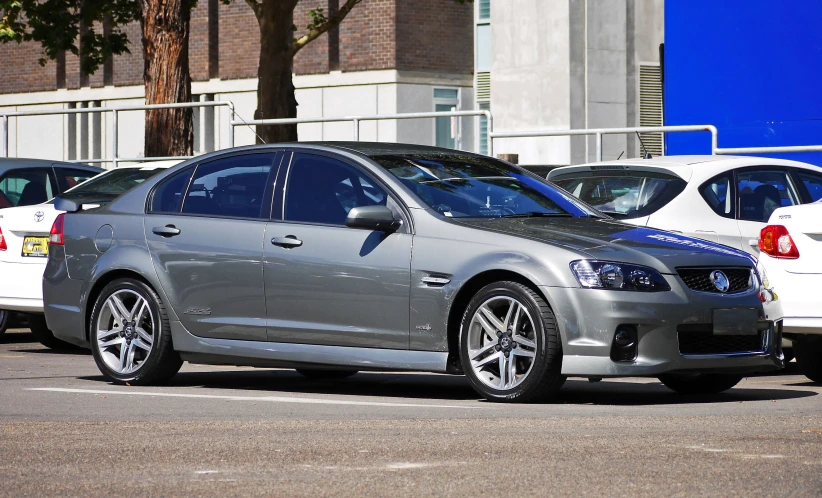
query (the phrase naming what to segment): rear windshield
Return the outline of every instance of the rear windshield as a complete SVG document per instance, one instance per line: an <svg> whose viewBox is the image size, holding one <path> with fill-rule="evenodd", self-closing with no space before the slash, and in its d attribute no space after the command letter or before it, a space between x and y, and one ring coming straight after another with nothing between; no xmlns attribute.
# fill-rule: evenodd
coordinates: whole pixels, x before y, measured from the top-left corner
<svg viewBox="0 0 822 498"><path fill-rule="evenodd" d="M164 170L163 168L124 168L109 171L99 175L67 191L64 196L110 195L119 195L130 189L135 187L152 176Z"/></svg>
<svg viewBox="0 0 822 498"><path fill-rule="evenodd" d="M687 183L682 179L665 175L645 175L641 174L628 176L602 175L557 179L554 183L584 202L616 218L627 219L647 216L660 209L683 191Z"/></svg>

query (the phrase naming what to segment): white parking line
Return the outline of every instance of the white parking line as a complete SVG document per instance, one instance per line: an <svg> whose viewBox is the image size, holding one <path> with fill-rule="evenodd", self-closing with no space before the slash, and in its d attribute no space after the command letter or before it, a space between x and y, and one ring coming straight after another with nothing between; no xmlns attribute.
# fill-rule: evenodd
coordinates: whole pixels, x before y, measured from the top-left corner
<svg viewBox="0 0 822 498"><path fill-rule="evenodd" d="M260 401L286 403L294 403L365 406L388 407L438 408L449 408L474 409L478 407L451 405L423 404L357 401L277 396L262 396L258 397L252 396L215 395L130 391L100 390L59 388L26 388L23 390L69 393L108 395L142 396L165 397L210 399L240 401Z"/></svg>

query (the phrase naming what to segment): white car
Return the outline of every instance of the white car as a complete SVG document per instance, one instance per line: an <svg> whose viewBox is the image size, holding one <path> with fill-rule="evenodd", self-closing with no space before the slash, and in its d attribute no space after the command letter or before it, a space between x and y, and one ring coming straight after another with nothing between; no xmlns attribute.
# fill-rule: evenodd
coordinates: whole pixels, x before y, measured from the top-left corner
<svg viewBox="0 0 822 498"><path fill-rule="evenodd" d="M757 257L759 234L774 210L780 207L814 202L822 198L822 168L802 162L756 157L694 155L690 156L666 156L649 159L629 159L562 167L550 171L547 178L587 203L623 222L678 232L744 250Z"/></svg>
<svg viewBox="0 0 822 498"><path fill-rule="evenodd" d="M822 285L822 201L807 205L779 208L773 212L766 227L761 230L759 241L760 254L758 266L766 287L772 288L782 303L783 317L783 333L793 341L796 360L800 369L807 377L816 382L822 382L822 294L818 291Z"/></svg>
<svg viewBox="0 0 822 498"><path fill-rule="evenodd" d="M43 314L42 278L47 260L50 230L55 219L62 212L54 209L53 200L42 204L6 208L0 211L0 310L27 313L31 331L40 342L49 347L61 347L65 344L56 339L47 328ZM140 183L154 174L180 161L159 161L121 167L104 172L65 192L61 196L74 200L93 202L113 198Z"/></svg>

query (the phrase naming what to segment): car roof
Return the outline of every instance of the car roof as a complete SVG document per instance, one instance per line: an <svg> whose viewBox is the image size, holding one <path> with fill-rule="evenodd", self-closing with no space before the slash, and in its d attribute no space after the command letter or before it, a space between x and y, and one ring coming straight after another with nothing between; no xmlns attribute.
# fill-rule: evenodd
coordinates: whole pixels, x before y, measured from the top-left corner
<svg viewBox="0 0 822 498"><path fill-rule="evenodd" d="M5 171L10 169L14 169L32 167L51 167L52 165L56 165L81 169L92 171L102 171L102 168L87 165L60 161L28 158L0 158L0 171Z"/></svg>
<svg viewBox="0 0 822 498"><path fill-rule="evenodd" d="M643 159L639 158L597 162L556 168L549 173L548 178L552 180L559 177L576 173L603 170L623 170L653 172L664 172L678 176L686 181L706 179L723 172L742 167L751 166L789 166L820 171L822 168L806 163L795 161L754 156L704 155L675 155L673 156L660 156L649 159Z"/></svg>
<svg viewBox="0 0 822 498"><path fill-rule="evenodd" d="M326 141L324 142L301 142L294 144L286 144L297 146L321 146L330 148L343 149L359 153L368 156L392 155L397 154L420 154L467 155L476 156L472 153L458 150L432 146L400 143L376 142L344 142Z"/></svg>
<svg viewBox="0 0 822 498"><path fill-rule="evenodd" d="M108 171L123 169L164 169L179 164L184 161L183 160L169 160L147 161L137 163L121 164Z"/></svg>

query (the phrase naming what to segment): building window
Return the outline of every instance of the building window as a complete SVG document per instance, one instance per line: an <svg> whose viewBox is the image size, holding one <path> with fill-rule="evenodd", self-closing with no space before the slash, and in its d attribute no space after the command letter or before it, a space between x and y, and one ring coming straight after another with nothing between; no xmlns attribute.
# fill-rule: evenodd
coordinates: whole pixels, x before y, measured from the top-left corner
<svg viewBox="0 0 822 498"><path fill-rule="evenodd" d="M490 0L478 0L477 5L477 18L480 20L490 20Z"/></svg>
<svg viewBox="0 0 822 498"><path fill-rule="evenodd" d="M441 147L456 149L459 136L459 119L450 117L439 117L435 119L435 145ZM445 112L458 110L459 105L459 93L458 89L434 89L434 107L436 112Z"/></svg>
<svg viewBox="0 0 822 498"><path fill-rule="evenodd" d="M89 113L66 114L66 155L68 160L79 160L98 159L102 157L103 124L102 113L96 112ZM101 108L101 101L89 101L85 102L68 102L68 109L78 109Z"/></svg>

